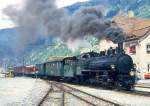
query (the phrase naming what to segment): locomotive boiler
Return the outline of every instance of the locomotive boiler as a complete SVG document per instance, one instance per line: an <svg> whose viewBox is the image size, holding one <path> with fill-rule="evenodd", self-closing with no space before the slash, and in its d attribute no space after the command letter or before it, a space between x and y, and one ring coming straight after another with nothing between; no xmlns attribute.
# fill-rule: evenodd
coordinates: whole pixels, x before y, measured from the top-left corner
<svg viewBox="0 0 150 106"><path fill-rule="evenodd" d="M117 71L119 73L128 73L132 70L130 69L133 69L133 61L131 57L123 52L123 50L119 49L121 50L119 50L115 53L112 52L112 53L107 54L103 56L100 56L95 58L91 58L91 59L87 61L88 67L85 67L92 70L98 69L103 70L114 70L114 68L116 72Z"/></svg>

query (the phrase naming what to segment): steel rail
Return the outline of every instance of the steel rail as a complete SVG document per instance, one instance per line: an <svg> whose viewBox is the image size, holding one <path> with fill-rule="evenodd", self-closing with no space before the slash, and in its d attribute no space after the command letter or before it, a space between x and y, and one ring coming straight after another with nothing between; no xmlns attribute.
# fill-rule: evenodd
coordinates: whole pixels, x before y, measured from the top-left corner
<svg viewBox="0 0 150 106"><path fill-rule="evenodd" d="M128 94L136 95L141 96L150 97L150 92L141 91L135 90L131 91L125 91L123 92L122 90L123 93Z"/></svg>
<svg viewBox="0 0 150 106"><path fill-rule="evenodd" d="M37 106L42 106L43 103L48 96L49 94L52 90L52 84L51 86L47 92L38 104Z"/></svg>
<svg viewBox="0 0 150 106"><path fill-rule="evenodd" d="M133 95L140 96L150 97L150 92L137 90L133 90L129 91L122 90L120 91L114 91L116 92L120 92L121 93Z"/></svg>
<svg viewBox="0 0 150 106"><path fill-rule="evenodd" d="M54 81L53 80L52 84L61 89L65 91L65 92L70 94L81 100L86 102L94 106L98 106L97 105L92 103L87 100L84 99L77 95L76 95L70 91L76 91L80 93L84 94L91 97L100 101L102 101L106 103L108 103L114 106L121 106L122 104L117 103L107 100L103 98L98 97L83 91L73 87L69 86L65 84ZM61 88L63 85L63 88L66 87L72 90L66 90ZM57 86L60 85L62 86Z"/></svg>
<svg viewBox="0 0 150 106"><path fill-rule="evenodd" d="M143 88L149 88L150 90L150 86L147 86L137 85L134 87Z"/></svg>
<svg viewBox="0 0 150 106"><path fill-rule="evenodd" d="M147 91L134 90L128 91L121 89L123 90L117 90L116 92L124 93L136 95L143 96L150 97L150 90L149 92ZM135 85L134 87L145 88L149 89L150 87L150 86L145 86L141 85L143 86L139 85ZM110 90L111 88L110 89L108 88L97 86L99 87L92 86L93 87L91 88L100 89L106 89ZM90 86L88 86L88 87L92 87ZM115 91L115 90L114 89L114 91Z"/></svg>

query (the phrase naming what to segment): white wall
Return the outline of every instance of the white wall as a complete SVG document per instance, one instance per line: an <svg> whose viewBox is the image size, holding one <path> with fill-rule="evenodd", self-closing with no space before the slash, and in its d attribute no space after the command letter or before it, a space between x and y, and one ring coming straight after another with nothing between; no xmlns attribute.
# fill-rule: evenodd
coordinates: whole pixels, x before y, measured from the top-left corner
<svg viewBox="0 0 150 106"><path fill-rule="evenodd" d="M126 53L130 55L132 58L135 64L140 68L142 72L147 72L147 64L149 63L150 65L150 54L147 54L146 50L146 46L149 42L150 44L150 36L149 36L143 40L136 45L136 54L133 54L129 53L129 45L125 47L126 51Z"/></svg>
<svg viewBox="0 0 150 106"><path fill-rule="evenodd" d="M149 42L150 44L150 35L140 43L140 48L141 46L140 51L140 64L142 67L143 68L147 70L147 64L149 63L150 65L150 54L147 53L147 49L146 46Z"/></svg>

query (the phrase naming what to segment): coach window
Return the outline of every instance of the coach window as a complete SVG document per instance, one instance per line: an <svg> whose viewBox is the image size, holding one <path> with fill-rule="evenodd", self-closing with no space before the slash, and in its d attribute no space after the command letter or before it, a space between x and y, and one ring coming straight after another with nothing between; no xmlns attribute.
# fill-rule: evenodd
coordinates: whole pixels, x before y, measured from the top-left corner
<svg viewBox="0 0 150 106"><path fill-rule="evenodd" d="M57 67L59 67L59 61L57 64Z"/></svg>
<svg viewBox="0 0 150 106"><path fill-rule="evenodd" d="M146 45L146 50L149 55L150 53L150 43Z"/></svg>
<svg viewBox="0 0 150 106"><path fill-rule="evenodd" d="M136 53L136 45L133 45L129 47L129 53L134 54Z"/></svg>

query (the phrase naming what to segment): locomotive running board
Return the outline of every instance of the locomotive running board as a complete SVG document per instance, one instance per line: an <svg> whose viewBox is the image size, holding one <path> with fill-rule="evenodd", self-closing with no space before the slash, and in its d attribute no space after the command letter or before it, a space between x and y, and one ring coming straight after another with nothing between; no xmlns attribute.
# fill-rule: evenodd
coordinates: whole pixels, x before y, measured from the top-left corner
<svg viewBox="0 0 150 106"><path fill-rule="evenodd" d="M109 70L80 70L83 72L104 72Z"/></svg>

